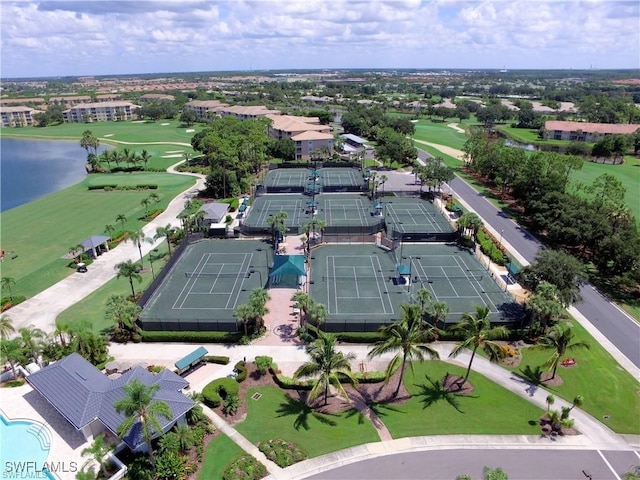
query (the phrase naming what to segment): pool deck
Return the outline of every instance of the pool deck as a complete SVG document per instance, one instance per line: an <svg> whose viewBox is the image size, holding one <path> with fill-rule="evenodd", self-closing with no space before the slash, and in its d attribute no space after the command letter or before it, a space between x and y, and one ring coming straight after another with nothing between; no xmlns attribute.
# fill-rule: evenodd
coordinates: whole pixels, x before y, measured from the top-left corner
<svg viewBox="0 0 640 480"><path fill-rule="evenodd" d="M46 462L63 466L68 470L72 470L74 465L80 470L86 459L82 457L81 453L83 449L89 446L82 435L36 391L26 384L20 387L8 388L0 388L0 406L8 421L17 420L26 420L35 421L46 425L50 434L51 444ZM62 472L58 471L54 475L60 480L71 480L76 478L76 472Z"/></svg>

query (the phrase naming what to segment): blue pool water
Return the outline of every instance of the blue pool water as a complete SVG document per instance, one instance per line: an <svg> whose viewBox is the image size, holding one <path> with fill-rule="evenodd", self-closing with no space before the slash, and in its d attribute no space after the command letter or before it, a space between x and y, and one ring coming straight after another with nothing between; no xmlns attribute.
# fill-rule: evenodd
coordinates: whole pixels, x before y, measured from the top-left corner
<svg viewBox="0 0 640 480"><path fill-rule="evenodd" d="M4 478L21 478L30 473L32 478L53 478L49 472L41 472L50 450L51 437L47 427L39 423L23 420L9 421L0 413L0 470Z"/></svg>

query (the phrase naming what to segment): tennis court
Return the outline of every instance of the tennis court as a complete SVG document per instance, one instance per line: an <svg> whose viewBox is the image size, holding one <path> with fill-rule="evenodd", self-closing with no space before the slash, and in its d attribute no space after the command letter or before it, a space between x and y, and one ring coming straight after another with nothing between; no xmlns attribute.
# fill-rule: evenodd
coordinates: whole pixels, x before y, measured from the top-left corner
<svg viewBox="0 0 640 480"><path fill-rule="evenodd" d="M286 227L296 233L301 225L308 221L305 217L306 203L309 199L302 195L269 195L256 198L253 205L243 223L250 228L256 229L256 232L270 230L270 226L268 222L268 218L281 212L286 212L287 216L285 223Z"/></svg>
<svg viewBox="0 0 640 480"><path fill-rule="evenodd" d="M355 191L362 191L365 183L361 170L356 168L321 168L316 170L304 168L280 168L269 171L264 183L268 193L296 193L306 191L310 192L321 189L328 192Z"/></svg>
<svg viewBox="0 0 640 480"><path fill-rule="evenodd" d="M267 244L259 241L241 241L207 240L188 246L145 306L140 318L144 328L152 330L216 330L235 331L237 326L232 312L238 305L245 304L252 289L265 287L268 279L268 263L271 257L271 249Z"/></svg>
<svg viewBox="0 0 640 480"><path fill-rule="evenodd" d="M385 221L390 231L398 234L417 233L450 233L454 230L442 213L430 202L416 198L407 198L397 197L392 200L383 203L383 209L385 216Z"/></svg>
<svg viewBox="0 0 640 480"><path fill-rule="evenodd" d="M382 218L374 215L374 208L371 202L366 196L354 194L342 194L338 195L322 194L311 197L300 195L267 195L256 198L243 224L243 232L247 234L262 234L271 229L267 221L270 216L282 211L287 213L286 225L289 233L299 233L302 227L313 218L323 220L327 225L326 231L330 233L343 229L350 229L356 232L362 229L368 231L379 231L382 227Z"/></svg>
<svg viewBox="0 0 640 480"><path fill-rule="evenodd" d="M326 305L328 314L325 328L329 331L375 331L380 326L400 319L402 303L416 302L415 294L422 287L429 289L436 301L445 301L451 310L446 320L450 323L458 322L464 312L475 312L475 305L487 305L490 309L492 322L508 322L515 307L510 297L499 289L497 285L471 253L453 246L426 244L403 245L402 262L396 261L396 253L367 245L327 245L314 250L311 259L310 293L315 300Z"/></svg>

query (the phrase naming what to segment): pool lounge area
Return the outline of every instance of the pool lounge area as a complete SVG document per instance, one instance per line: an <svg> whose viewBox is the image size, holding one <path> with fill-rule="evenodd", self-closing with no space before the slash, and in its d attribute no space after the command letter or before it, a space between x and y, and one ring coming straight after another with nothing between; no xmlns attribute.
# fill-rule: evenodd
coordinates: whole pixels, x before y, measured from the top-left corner
<svg viewBox="0 0 640 480"><path fill-rule="evenodd" d="M55 480L73 480L86 459L82 457L81 451L89 445L81 434L74 429L52 406L27 384L19 387L0 389L0 469L2 478L31 478ZM17 462L32 462L21 465Z"/></svg>

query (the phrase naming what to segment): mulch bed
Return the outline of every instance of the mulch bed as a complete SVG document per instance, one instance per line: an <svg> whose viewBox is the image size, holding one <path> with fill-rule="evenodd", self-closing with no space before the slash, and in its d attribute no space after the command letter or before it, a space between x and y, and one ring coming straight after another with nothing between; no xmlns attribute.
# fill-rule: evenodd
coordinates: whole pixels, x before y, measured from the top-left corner
<svg viewBox="0 0 640 480"><path fill-rule="evenodd" d="M552 376L552 372L545 372L541 375L540 379L542 383L546 386L558 386L563 384L563 380L560 376L556 374L555 378L551 378Z"/></svg>
<svg viewBox="0 0 640 480"><path fill-rule="evenodd" d="M449 392L454 393L460 395L468 395L472 393L474 389L473 385L468 381L464 381L464 378L456 375L447 374L442 380L443 387Z"/></svg>

